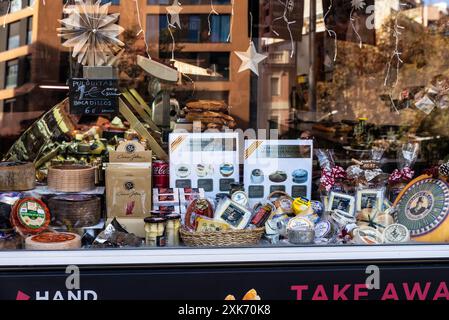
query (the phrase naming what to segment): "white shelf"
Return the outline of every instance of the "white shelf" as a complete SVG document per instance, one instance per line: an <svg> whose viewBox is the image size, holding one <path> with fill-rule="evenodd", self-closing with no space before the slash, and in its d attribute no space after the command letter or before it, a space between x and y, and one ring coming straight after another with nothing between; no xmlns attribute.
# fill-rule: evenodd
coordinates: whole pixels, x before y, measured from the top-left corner
<svg viewBox="0 0 449 320"><path fill-rule="evenodd" d="M359 260L368 261L385 260L392 261L425 259L430 260L449 259L449 245L425 245L381 246L344 246L282 247L242 248L196 249L183 248L173 249L122 249L100 250L50 251L6 251L0 252L0 267L56 266L79 265L161 265L200 264L211 263L215 264L230 263L262 263L285 262L329 262L336 261L341 262Z"/></svg>

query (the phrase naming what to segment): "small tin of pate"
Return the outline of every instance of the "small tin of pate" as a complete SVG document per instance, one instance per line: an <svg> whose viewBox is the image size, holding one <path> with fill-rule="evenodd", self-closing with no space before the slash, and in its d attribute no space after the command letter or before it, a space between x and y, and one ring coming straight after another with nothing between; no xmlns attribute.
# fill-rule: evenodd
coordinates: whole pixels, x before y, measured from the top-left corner
<svg viewBox="0 0 449 320"><path fill-rule="evenodd" d="M339 210L334 210L331 214L331 218L339 225L343 227L349 224L355 223L356 222L356 218L353 216L343 211Z"/></svg>
<svg viewBox="0 0 449 320"><path fill-rule="evenodd" d="M229 177L233 175L234 171L234 166L230 163L225 163L220 166L220 174L224 177Z"/></svg>
<svg viewBox="0 0 449 320"><path fill-rule="evenodd" d="M326 238L326 239L332 236L333 235L333 231L334 229L332 224L328 221L319 221L315 226L315 237L318 238Z"/></svg>
<svg viewBox="0 0 449 320"><path fill-rule="evenodd" d="M188 165L184 164L181 164L177 166L175 171L177 176L180 178L185 178L189 176L190 174L190 169Z"/></svg>
<svg viewBox="0 0 449 320"><path fill-rule="evenodd" d="M315 236L315 232L314 229L306 228L302 229L287 229L287 231L288 241L293 244L309 244L314 243Z"/></svg>
<svg viewBox="0 0 449 320"><path fill-rule="evenodd" d="M237 203L243 206L246 206L248 203L248 195L243 191L235 191L231 196L231 200L232 200Z"/></svg>
<svg viewBox="0 0 449 320"><path fill-rule="evenodd" d="M198 164L196 167L196 172L198 177L205 177L208 175L213 173L213 169L211 165Z"/></svg>
<svg viewBox="0 0 449 320"><path fill-rule="evenodd" d="M383 236L383 242L386 243L392 244L399 243L404 243L410 241L410 231L404 225L400 224L392 224L388 226L384 229Z"/></svg>
<svg viewBox="0 0 449 320"><path fill-rule="evenodd" d="M257 184L262 183L264 180L264 174L262 170L260 169L254 169L251 173L251 182Z"/></svg>

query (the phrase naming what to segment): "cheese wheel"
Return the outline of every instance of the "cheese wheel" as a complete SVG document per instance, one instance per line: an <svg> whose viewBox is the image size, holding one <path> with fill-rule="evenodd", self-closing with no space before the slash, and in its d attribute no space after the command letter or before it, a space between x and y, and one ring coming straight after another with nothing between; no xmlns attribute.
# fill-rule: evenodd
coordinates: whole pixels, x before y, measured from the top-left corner
<svg viewBox="0 0 449 320"><path fill-rule="evenodd" d="M59 250L76 249L81 248L81 238L78 234L70 233L53 233L50 232L37 235L31 236L25 239L25 248L31 250Z"/></svg>
<svg viewBox="0 0 449 320"><path fill-rule="evenodd" d="M411 238L416 241L425 242L449 242L449 186L446 182L426 176L420 176L408 184L400 194L395 202L396 209L395 222L403 225L409 229Z"/></svg>
<svg viewBox="0 0 449 320"><path fill-rule="evenodd" d="M61 195L48 199L48 206L51 213L53 225L65 225L76 228L88 227L96 224L100 221L101 215L101 201L99 197L89 195L69 194L67 195Z"/></svg>
<svg viewBox="0 0 449 320"><path fill-rule="evenodd" d="M91 190L95 188L95 167L79 165L59 165L50 167L48 171L48 188L55 191L60 192L74 193L79 192L83 192Z"/></svg>
<svg viewBox="0 0 449 320"><path fill-rule="evenodd" d="M40 199L32 198L26 198L16 201L10 215L10 220L11 224L16 230L16 231L22 235L35 235L41 233L47 229L51 219L50 212L47 206Z"/></svg>
<svg viewBox="0 0 449 320"><path fill-rule="evenodd" d="M34 189L35 185L35 176L36 174L34 165L32 163L18 162L0 162L0 191L25 191L29 190Z"/></svg>

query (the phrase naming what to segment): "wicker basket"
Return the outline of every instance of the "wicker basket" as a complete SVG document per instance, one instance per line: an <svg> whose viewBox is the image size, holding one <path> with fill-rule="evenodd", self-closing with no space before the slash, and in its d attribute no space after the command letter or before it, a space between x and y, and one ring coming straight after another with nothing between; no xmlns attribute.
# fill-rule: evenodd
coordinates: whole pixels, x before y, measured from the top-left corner
<svg viewBox="0 0 449 320"><path fill-rule="evenodd" d="M48 188L55 191L60 192L83 192L91 190L95 188L95 167L78 165L59 165L50 167L48 171Z"/></svg>
<svg viewBox="0 0 449 320"><path fill-rule="evenodd" d="M182 228L180 231L181 237L183 241L187 246L194 247L198 247L202 246L209 247L219 247L240 246L255 245L259 243L263 234L264 234L265 228L238 230L229 230L217 232L191 232Z"/></svg>

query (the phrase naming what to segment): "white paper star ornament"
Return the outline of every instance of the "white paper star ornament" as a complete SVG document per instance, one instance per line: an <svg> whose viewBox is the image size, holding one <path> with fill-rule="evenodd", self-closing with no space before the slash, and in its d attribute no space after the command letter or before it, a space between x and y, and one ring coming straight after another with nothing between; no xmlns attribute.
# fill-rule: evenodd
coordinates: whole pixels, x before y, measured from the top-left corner
<svg viewBox="0 0 449 320"><path fill-rule="evenodd" d="M170 6L166 7L166 10L170 16L170 25L172 26L176 26L177 24L180 29L181 27L180 17L179 15L182 10L182 8L179 4L178 0L174 0L173 4Z"/></svg>
<svg viewBox="0 0 449 320"><path fill-rule="evenodd" d="M258 64L267 58L267 56L262 54L258 53L254 44L255 43L251 41L250 45L246 52L240 52L236 51L235 53L242 61L242 63L238 71L239 73L246 70L250 70L254 72L258 77L259 75Z"/></svg>
<svg viewBox="0 0 449 320"><path fill-rule="evenodd" d="M58 36L66 40L62 45L66 47L74 48L72 56L77 58L78 63L87 66L96 66L111 65L115 57L120 51L125 44L117 38L124 30L124 28L115 23L119 20L119 13L108 14L108 10L111 4L110 2L104 4L99 0L75 0L75 4L69 13L67 17L59 21L63 27L57 28Z"/></svg>

